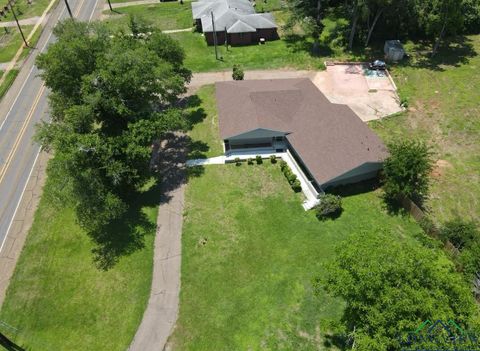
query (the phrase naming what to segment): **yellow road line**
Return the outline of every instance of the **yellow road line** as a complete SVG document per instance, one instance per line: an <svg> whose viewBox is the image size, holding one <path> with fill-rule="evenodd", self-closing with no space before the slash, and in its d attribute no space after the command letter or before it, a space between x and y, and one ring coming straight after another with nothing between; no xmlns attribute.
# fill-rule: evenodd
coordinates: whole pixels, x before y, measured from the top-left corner
<svg viewBox="0 0 480 351"><path fill-rule="evenodd" d="M16 151L20 145L20 141L25 133L26 130L33 115L42 95L45 90L45 86L42 84L41 88L39 92L35 98L34 102L25 120L12 148L0 172L0 183L2 182L8 168Z"/></svg>
<svg viewBox="0 0 480 351"><path fill-rule="evenodd" d="M26 130L33 115L42 95L45 90L45 86L43 83L27 116L26 120L25 120L12 148L3 166L0 171L0 183L2 182L8 168L11 162L14 155L20 144L20 140L21 140ZM75 12L75 16L78 16L84 4L85 0L82 0L77 8Z"/></svg>

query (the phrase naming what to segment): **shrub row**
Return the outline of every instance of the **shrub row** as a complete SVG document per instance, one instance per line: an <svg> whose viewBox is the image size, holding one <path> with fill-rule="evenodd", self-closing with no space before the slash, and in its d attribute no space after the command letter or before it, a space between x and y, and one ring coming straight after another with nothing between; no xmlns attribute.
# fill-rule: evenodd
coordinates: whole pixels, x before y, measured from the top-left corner
<svg viewBox="0 0 480 351"><path fill-rule="evenodd" d="M286 162L282 160L280 163L280 167L283 173L287 179L291 187L295 192L299 192L302 190L300 181L297 178L297 177L292 171Z"/></svg>

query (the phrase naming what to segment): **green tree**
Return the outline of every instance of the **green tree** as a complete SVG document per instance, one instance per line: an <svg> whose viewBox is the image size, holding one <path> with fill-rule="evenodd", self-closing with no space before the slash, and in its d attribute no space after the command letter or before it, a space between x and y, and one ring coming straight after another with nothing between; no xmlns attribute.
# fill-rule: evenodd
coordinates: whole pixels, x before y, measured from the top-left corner
<svg viewBox="0 0 480 351"><path fill-rule="evenodd" d="M183 113L173 106L179 95L185 93L191 73L183 67L184 54L178 43L169 37L150 27L148 33L142 32L142 25L130 24L138 32L111 32L104 24L89 24L69 20L59 23L54 32L58 40L49 47L48 51L38 56L37 63L46 85L50 90L50 104L53 110L52 121L38 125L36 137L43 147L54 151L55 157L49 165L49 175L56 178L59 189L55 194L67 194L70 201L74 204L79 224L94 238L100 238L105 228L121 218L129 208L132 197L152 176L150 164L152 142L166 132L180 129L186 126Z"/></svg>
<svg viewBox="0 0 480 351"><path fill-rule="evenodd" d="M390 155L385 161L383 166L384 178L384 187L385 197L387 201L395 200L402 196L408 197L415 201L422 202L428 194L429 186L429 176L433 167L432 154L429 148L423 141L397 141L389 144L388 147Z"/></svg>
<svg viewBox="0 0 480 351"><path fill-rule="evenodd" d="M232 78L235 80L243 80L244 78L244 72L241 66L240 66L236 64L233 67Z"/></svg>
<svg viewBox="0 0 480 351"><path fill-rule="evenodd" d="M302 23L314 40L314 44L312 50L314 54L319 54L320 46L320 36L323 30L324 26L322 22L326 10L328 5L328 0L288 0L289 8L292 14L291 21Z"/></svg>
<svg viewBox="0 0 480 351"><path fill-rule="evenodd" d="M327 265L327 274L319 279L327 291L345 301L346 305L342 320L345 330L354 335L355 351L391 351L400 349L398 336L415 330L424 320L447 320L453 319L467 327L478 327L478 311L470 289L455 271L453 265L440 251L423 247L413 240L401 239L394 233L382 231L356 233L337 247L335 259Z"/></svg>
<svg viewBox="0 0 480 351"><path fill-rule="evenodd" d="M447 34L455 34L462 31L464 23L464 15L462 12L462 6L463 0L415 0L415 7L418 20L419 26L425 33L428 36L436 39L432 51L432 55L436 54L442 41Z"/></svg>

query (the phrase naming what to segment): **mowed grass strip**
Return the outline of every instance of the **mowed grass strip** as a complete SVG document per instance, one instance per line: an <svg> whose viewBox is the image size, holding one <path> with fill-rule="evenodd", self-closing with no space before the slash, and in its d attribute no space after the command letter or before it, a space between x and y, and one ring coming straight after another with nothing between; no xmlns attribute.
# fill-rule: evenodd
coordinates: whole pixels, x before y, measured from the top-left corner
<svg viewBox="0 0 480 351"><path fill-rule="evenodd" d="M137 5L119 8L113 13L109 10L102 12L106 15L111 15L105 20L115 26L122 27L128 23L130 15L141 18L153 24L153 25L161 30L171 30L184 29L193 27L193 21L190 3L181 4L175 1L156 4L142 5Z"/></svg>
<svg viewBox="0 0 480 351"><path fill-rule="evenodd" d="M0 313L0 320L18 329L18 333L12 336L17 343L28 350L125 350L130 343L140 322L149 297L151 281L154 230L145 233L143 248L135 251L130 255L122 257L114 267L108 271L103 271L96 268L93 262L92 242L76 223L74 212L70 207L56 208L48 201L49 186L48 180L43 197L36 212L34 222L19 260ZM155 224L157 208L151 198L149 204L142 207L151 224ZM148 195L153 198L158 198L159 194L154 192ZM10 333L9 329L2 332Z"/></svg>
<svg viewBox="0 0 480 351"><path fill-rule="evenodd" d="M15 12L19 20L28 18L42 15L45 10L48 6L52 0L33 0L31 4L26 1L16 1L14 8ZM11 11L7 11L6 18L2 18L2 21L8 22L9 21L14 21L13 15ZM56 6L54 5L52 9ZM57 2L60 0L56 0Z"/></svg>
<svg viewBox="0 0 480 351"><path fill-rule="evenodd" d="M223 155L223 146L222 142L219 138L219 134L218 115L215 97L215 85L208 85L201 88L190 98L187 111L193 124L192 128L189 132L191 143L189 158L205 158Z"/></svg>
<svg viewBox="0 0 480 351"><path fill-rule="evenodd" d="M0 62L2 63L11 61L14 57L17 52L24 44L23 40L19 31L17 28L9 28L9 34L3 33L0 37ZM22 29L26 38L34 27L32 26L23 26ZM34 37L37 36L37 38L32 38L31 46L34 46L41 32L41 27L37 31L39 34L35 34ZM28 53L29 49L25 47L24 52Z"/></svg>
<svg viewBox="0 0 480 351"><path fill-rule="evenodd" d="M19 70L15 69L14 69L8 72L3 83L0 86L0 100L1 100L13 83L19 72ZM4 72L1 72L0 77L0 78L3 76Z"/></svg>
<svg viewBox="0 0 480 351"><path fill-rule="evenodd" d="M186 54L185 65L193 71L198 72L225 70L232 69L234 64L239 64L245 69L265 69L284 68L313 69L320 70L324 68L323 62L324 58L312 56L308 48L311 44L310 40L301 38L296 41L289 41L285 38L279 40L267 42L265 45L252 45L226 48L225 45L219 45L218 52L221 59L217 60L215 56L215 50L213 46L208 46L205 39L201 33L180 32L170 34L173 38L177 39L185 50Z"/></svg>
<svg viewBox="0 0 480 351"><path fill-rule="evenodd" d="M352 233L364 230L391 229L395 234L392 241L402 237L410 238L421 229L407 217L390 217L383 210L379 191L344 198L344 213L335 221L318 222L313 212L305 212L301 205L302 196L292 192L278 166L265 161L263 165L243 165L205 166L203 175L190 178L186 193L186 203L182 244L182 287L179 319L172 340L175 350L303 350L324 349L329 343L325 334L328 330L327 320L338 320L343 310L343 302L332 298L321 292L315 297L312 281L324 272L323 264L333 257L333 248Z"/></svg>
<svg viewBox="0 0 480 351"><path fill-rule="evenodd" d="M409 100L409 109L406 113L371 123L371 125L387 142L399 138L419 138L425 140L431 145L438 163L432 175L432 184L431 195L427 202L431 215L440 222L459 216L480 221L480 89L480 75L478 71L480 64L480 34L463 38L442 49L433 60L423 56L413 57L411 63L392 67L391 71L399 89L400 96Z"/></svg>

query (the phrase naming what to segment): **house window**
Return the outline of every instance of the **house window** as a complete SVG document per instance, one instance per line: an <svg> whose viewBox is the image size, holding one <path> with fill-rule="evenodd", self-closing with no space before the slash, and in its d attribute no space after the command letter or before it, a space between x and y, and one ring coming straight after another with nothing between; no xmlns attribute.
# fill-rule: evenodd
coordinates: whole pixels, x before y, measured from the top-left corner
<svg viewBox="0 0 480 351"><path fill-rule="evenodd" d="M276 138L275 136L275 141L283 141L283 136L277 136Z"/></svg>

